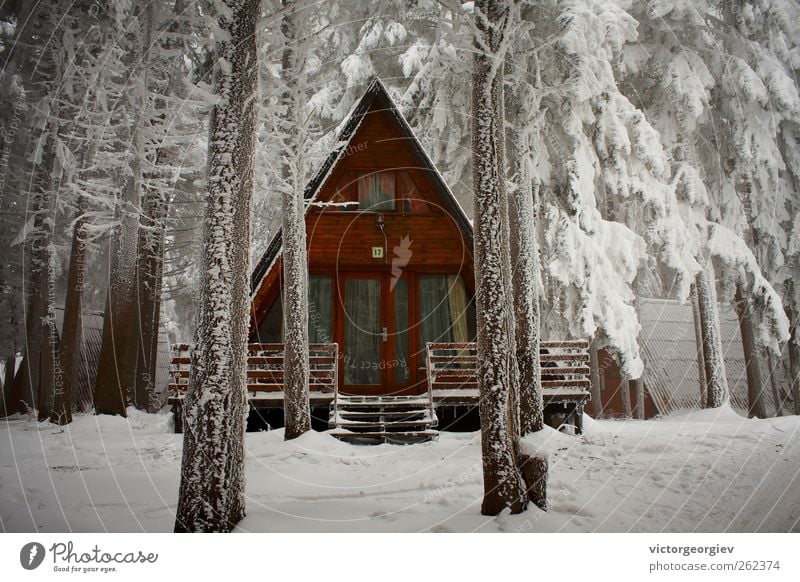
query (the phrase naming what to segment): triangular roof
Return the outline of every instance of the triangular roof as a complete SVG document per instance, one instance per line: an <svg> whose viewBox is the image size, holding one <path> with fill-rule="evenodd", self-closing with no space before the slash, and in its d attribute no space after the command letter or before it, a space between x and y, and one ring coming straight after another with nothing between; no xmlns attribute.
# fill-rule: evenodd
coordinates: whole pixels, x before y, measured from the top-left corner
<svg viewBox="0 0 800 582"><path fill-rule="evenodd" d="M374 105L392 114L398 132L411 147L419 162L419 167L430 172L429 177L443 205L448 210L471 247L473 239L473 230L472 225L459 203L417 138L407 121L391 98L382 82L376 76L370 83L364 94L341 125L335 141L335 146L306 186L303 197L310 202L314 200L348 149L352 140L366 115ZM251 295L256 293L261 283L275 264L282 247L282 234L279 228L254 269L251 278ZM311 205L306 203L306 213Z"/></svg>

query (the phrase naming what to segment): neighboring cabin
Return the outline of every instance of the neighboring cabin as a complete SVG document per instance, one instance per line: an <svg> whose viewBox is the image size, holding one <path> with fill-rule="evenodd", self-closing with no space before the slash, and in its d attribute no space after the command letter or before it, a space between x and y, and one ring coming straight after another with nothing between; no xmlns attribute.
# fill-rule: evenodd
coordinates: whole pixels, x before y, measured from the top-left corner
<svg viewBox="0 0 800 582"><path fill-rule="evenodd" d="M639 338L645 365L643 377L645 396L645 418L704 407L705 403L700 391L692 309L690 303L682 304L673 300L641 299L639 303L639 317L642 329ZM739 324L735 313L728 305L720 305L720 327L726 372L730 393L730 405L740 414L746 417L748 408L748 387ZM766 410L769 415L791 414L793 403L787 357L779 357L763 358L762 371ZM598 359L601 394L605 416L622 417L625 413L622 395L624 383L620 375L619 364L607 350L600 350ZM635 408L635 394L629 387L631 402Z"/></svg>

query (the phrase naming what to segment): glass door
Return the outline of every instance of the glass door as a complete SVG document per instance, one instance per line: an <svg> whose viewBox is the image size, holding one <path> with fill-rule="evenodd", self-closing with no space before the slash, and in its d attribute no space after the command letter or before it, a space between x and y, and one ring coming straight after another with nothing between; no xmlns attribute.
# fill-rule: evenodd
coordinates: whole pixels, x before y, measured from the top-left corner
<svg viewBox="0 0 800 582"><path fill-rule="evenodd" d="M373 387L381 385L382 377L383 347L387 334L383 321L382 282L380 276L353 276L345 278L343 293L344 322L343 361L343 375L344 385L350 387Z"/></svg>

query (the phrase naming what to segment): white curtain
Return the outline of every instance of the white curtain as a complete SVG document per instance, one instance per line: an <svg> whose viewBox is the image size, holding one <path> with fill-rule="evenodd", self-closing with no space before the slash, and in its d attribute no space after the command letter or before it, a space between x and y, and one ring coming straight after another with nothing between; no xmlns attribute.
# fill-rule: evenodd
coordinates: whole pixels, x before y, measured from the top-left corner
<svg viewBox="0 0 800 582"><path fill-rule="evenodd" d="M380 303L381 281L376 279L347 279L345 285L345 338L344 355L345 385L373 385L380 384L380 351L382 338L380 331Z"/></svg>

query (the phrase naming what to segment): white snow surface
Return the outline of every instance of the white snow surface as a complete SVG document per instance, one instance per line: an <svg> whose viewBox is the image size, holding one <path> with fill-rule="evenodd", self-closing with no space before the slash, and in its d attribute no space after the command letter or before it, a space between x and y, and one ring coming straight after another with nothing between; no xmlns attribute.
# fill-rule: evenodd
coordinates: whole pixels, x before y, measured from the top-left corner
<svg viewBox="0 0 800 582"><path fill-rule="evenodd" d="M525 452L546 451L550 464L548 492L550 507L546 513L532 507L521 515L480 516L479 510L482 492L479 433L441 433L437 442L407 446L390 445L358 446L342 443L326 433L309 433L291 442L283 442L283 430L247 434L247 516L238 526L242 532L421 531L446 532L493 532L608 531L613 532L800 531L800 417L793 416L763 420L745 419L726 407L648 421L594 421L587 417L585 435L574 436L547 429L522 441ZM20 416L0 421L0 532L128 531L171 532L178 491L182 436L169 433L171 416L145 414L131 409L129 418L77 415L74 423L64 428Z"/></svg>

